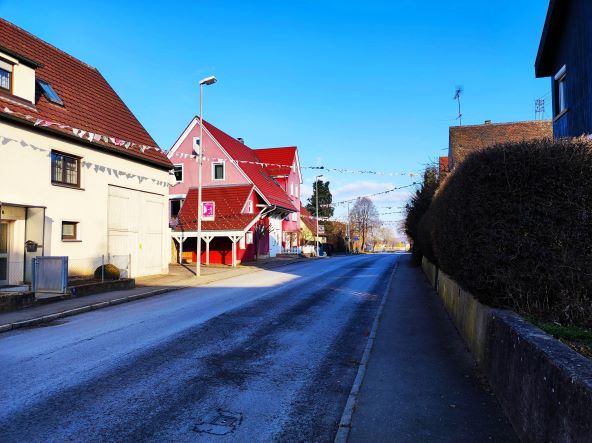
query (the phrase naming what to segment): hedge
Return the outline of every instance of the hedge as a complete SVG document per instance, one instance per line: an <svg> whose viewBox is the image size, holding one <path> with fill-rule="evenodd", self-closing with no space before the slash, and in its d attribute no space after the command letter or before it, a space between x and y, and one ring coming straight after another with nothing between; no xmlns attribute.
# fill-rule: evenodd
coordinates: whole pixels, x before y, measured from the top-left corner
<svg viewBox="0 0 592 443"><path fill-rule="evenodd" d="M592 144L585 139L559 140L544 140L498 145L469 155L448 178L435 196L431 210L434 221L431 231L434 251L440 267L464 288L489 305L511 308L521 313L552 321L592 328Z"/></svg>

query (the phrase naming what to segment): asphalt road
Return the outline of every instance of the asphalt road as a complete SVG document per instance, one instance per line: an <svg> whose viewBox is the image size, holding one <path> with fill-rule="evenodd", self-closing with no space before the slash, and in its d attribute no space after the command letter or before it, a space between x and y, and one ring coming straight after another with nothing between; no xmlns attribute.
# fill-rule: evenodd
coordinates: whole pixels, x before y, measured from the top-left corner
<svg viewBox="0 0 592 443"><path fill-rule="evenodd" d="M398 257L389 254L341 257L290 265L275 271L263 271L73 317L46 326L5 333L0 336L0 438L2 442L57 441L332 441L363 352L367 336Z"/></svg>

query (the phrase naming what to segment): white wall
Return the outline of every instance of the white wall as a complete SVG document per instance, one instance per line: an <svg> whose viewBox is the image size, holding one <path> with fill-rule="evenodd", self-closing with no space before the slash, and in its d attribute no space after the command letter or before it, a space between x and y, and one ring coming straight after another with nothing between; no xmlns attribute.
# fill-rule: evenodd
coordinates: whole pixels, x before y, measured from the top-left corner
<svg viewBox="0 0 592 443"><path fill-rule="evenodd" d="M88 262L88 266L94 266L95 258L107 253L107 235L108 189L110 185L154 193L157 198L163 200L162 229L163 234L162 243L161 272L167 272L170 252L167 211L169 172L128 159L112 155L100 149L96 150L74 142L66 141L5 122L0 122L0 202L47 207L45 223L45 255L69 256L72 265ZM81 176L82 190L51 185L51 149L81 157ZM63 241L61 237L61 221L74 221L79 223L79 241L73 242Z"/></svg>

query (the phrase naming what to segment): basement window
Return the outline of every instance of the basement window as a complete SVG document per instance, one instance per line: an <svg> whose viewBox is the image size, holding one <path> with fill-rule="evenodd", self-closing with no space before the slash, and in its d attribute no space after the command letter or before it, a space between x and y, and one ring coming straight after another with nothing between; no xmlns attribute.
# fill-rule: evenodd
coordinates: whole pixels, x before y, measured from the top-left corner
<svg viewBox="0 0 592 443"><path fill-rule="evenodd" d="M64 106L63 102L59 96L52 87L51 85L43 80L37 79L37 82L43 93L49 102L62 106Z"/></svg>

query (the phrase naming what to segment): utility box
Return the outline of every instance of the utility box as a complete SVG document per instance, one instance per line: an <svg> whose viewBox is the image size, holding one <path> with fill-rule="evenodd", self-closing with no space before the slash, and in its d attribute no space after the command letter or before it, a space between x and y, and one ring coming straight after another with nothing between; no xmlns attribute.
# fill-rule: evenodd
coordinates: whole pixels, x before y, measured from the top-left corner
<svg viewBox="0 0 592 443"><path fill-rule="evenodd" d="M41 299L54 297L66 294L68 285L68 257L37 256L33 260L33 267L32 290L35 294L36 299Z"/></svg>

